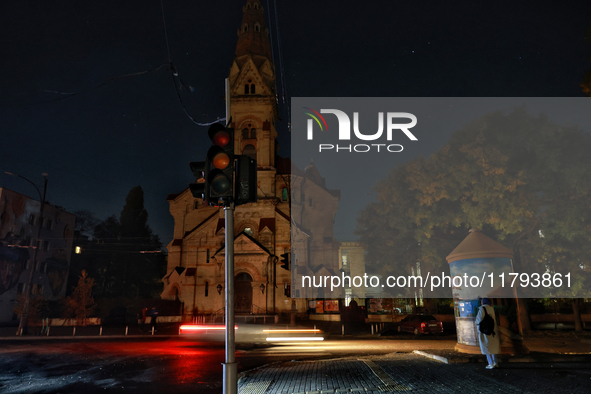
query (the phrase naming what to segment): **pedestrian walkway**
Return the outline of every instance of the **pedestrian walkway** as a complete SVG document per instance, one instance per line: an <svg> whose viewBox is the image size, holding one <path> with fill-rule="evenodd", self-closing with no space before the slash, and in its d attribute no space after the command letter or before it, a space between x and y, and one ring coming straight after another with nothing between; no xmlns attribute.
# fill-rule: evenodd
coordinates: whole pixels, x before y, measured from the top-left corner
<svg viewBox="0 0 591 394"><path fill-rule="evenodd" d="M380 356L332 359L333 360L296 361L274 364L255 370L243 373L239 383L239 394L292 394L387 393L407 392L420 393L457 393L468 392L491 393L563 393L588 392L591 379L591 341L586 334L562 333L535 333L524 342L531 352L526 355L501 355L501 369L485 370L485 356L464 354L455 351L451 341L426 341L439 347L429 350L411 350Z"/></svg>
<svg viewBox="0 0 591 394"><path fill-rule="evenodd" d="M453 366L437 363L412 354L391 354L386 356L357 359L353 358L333 360L293 362L284 363L267 367L242 377L239 382L239 394L310 394L363 393L395 393L399 392L430 393L492 392L487 389L509 394L525 392L511 384L501 383L492 377L458 374Z"/></svg>

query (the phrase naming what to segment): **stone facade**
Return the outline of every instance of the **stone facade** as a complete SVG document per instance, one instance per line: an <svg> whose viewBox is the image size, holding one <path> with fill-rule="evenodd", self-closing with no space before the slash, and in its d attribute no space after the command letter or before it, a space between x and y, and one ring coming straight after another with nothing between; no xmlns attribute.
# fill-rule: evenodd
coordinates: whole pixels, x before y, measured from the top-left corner
<svg viewBox="0 0 591 394"><path fill-rule="evenodd" d="M292 266L299 272L338 271L338 242L333 235L333 224L341 193L326 188L323 179L313 163L303 171L292 167L290 160L277 156L277 132L275 125L278 118L274 70L263 8L259 0L248 0L243 9L245 15L238 31L238 41L234 60L229 72L232 126L235 130L234 146L236 155L246 155L257 159L258 201L236 207L234 219L235 305L237 314L277 314L296 310L304 313L308 308L304 298L293 298L291 272L281 268L279 255L291 251L292 232L300 243L297 256L292 254ZM183 301L185 320L196 315L222 313L224 305L225 247L225 228L224 209L204 206L201 200L193 197L188 188L182 192L168 196L170 211L175 221L173 239L167 246L169 254L162 298Z"/></svg>

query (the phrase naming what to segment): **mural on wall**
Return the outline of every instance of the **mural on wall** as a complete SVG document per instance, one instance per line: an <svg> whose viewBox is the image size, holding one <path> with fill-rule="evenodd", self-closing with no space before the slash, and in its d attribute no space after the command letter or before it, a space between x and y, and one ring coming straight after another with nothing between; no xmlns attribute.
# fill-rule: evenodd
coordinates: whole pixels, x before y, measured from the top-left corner
<svg viewBox="0 0 591 394"><path fill-rule="evenodd" d="M70 256L73 239L73 230L75 223L75 215L66 212L63 208L47 204L44 211L43 220L40 220L40 202L8 189L0 188L0 323L13 322L16 318L14 311L14 304L16 299L30 279L30 272L27 266L33 266L34 261L38 263L36 272L32 279L32 283L38 286L36 291L49 300L57 300L63 297L66 291ZM35 249L36 239L40 238L39 249Z"/></svg>
<svg viewBox="0 0 591 394"><path fill-rule="evenodd" d="M56 249L51 257L43 262L43 266L45 267L45 272L49 280L53 297L59 296L66 285L67 279L68 277L69 263L66 257L66 253L64 249Z"/></svg>
<svg viewBox="0 0 591 394"><path fill-rule="evenodd" d="M29 253L27 249L16 247L9 247L0 242L0 295L13 288L18 284L21 273L25 270L26 262L29 258Z"/></svg>

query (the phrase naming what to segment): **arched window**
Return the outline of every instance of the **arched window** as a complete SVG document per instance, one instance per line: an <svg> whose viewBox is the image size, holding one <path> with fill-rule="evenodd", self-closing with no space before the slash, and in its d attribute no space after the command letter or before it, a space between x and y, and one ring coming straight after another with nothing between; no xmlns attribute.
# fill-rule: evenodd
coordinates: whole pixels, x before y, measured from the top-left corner
<svg viewBox="0 0 591 394"><path fill-rule="evenodd" d="M247 94L249 94L249 85L247 84L245 84L244 91L245 96Z"/></svg>
<svg viewBox="0 0 591 394"><path fill-rule="evenodd" d="M252 139L256 139L256 128L252 128L250 131L250 138Z"/></svg>
<svg viewBox="0 0 591 394"><path fill-rule="evenodd" d="M255 26L255 32L260 32L260 25L257 23Z"/></svg>
<svg viewBox="0 0 591 394"><path fill-rule="evenodd" d="M255 94L255 85L253 84L250 85L251 94Z"/></svg>
<svg viewBox="0 0 591 394"><path fill-rule="evenodd" d="M258 3L257 5L255 2L254 7L254 9L257 10L259 9Z"/></svg>
<svg viewBox="0 0 591 394"><path fill-rule="evenodd" d="M242 154L250 157L251 158L256 160L256 148L253 146L255 145L248 144L250 145L246 145L242 153Z"/></svg>
<svg viewBox="0 0 591 394"><path fill-rule="evenodd" d="M242 131L242 138L244 139L248 139L249 137L249 132L248 128L244 128Z"/></svg>
<svg viewBox="0 0 591 394"><path fill-rule="evenodd" d="M247 32L248 30L248 25L245 24L243 27L243 32Z"/></svg>

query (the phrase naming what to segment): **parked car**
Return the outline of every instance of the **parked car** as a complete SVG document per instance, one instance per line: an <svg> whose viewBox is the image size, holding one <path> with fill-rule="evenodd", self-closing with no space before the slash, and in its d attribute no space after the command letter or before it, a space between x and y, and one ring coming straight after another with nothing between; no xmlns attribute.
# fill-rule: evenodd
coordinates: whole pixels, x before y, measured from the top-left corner
<svg viewBox="0 0 591 394"><path fill-rule="evenodd" d="M415 315L409 315L399 322L398 332L411 332L416 335L425 334L438 334L443 333L443 323L431 315L422 315L419 314Z"/></svg>

